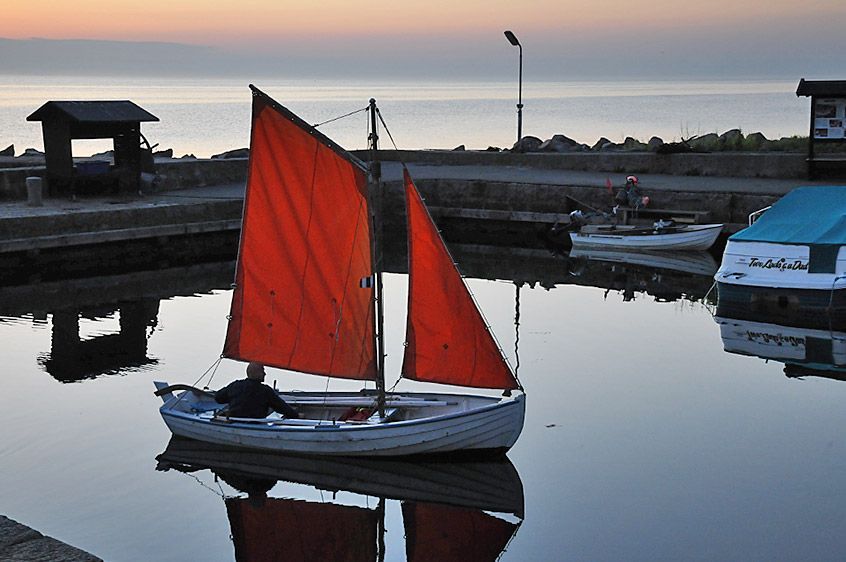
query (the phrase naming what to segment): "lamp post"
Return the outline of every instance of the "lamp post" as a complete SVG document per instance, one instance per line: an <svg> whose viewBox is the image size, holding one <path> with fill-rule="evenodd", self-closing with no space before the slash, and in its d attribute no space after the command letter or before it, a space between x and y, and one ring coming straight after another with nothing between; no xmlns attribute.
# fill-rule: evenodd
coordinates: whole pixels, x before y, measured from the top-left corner
<svg viewBox="0 0 846 562"><path fill-rule="evenodd" d="M503 33L512 46L518 47L519 51L519 63L518 86L518 94L517 113L518 117L517 128L517 142L519 142L522 137L522 110L523 106L522 101L522 46L512 31L507 30Z"/></svg>

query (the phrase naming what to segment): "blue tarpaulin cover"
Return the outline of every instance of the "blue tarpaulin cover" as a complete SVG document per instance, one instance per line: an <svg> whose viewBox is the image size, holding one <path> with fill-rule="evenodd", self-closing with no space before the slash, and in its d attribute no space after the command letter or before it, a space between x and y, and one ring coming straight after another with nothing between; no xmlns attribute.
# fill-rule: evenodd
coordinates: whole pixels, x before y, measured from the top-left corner
<svg viewBox="0 0 846 562"><path fill-rule="evenodd" d="M817 187L799 187L790 192L777 202L758 219L754 224L730 237L731 241L805 245L809 246L809 273L835 273L837 256L841 245L846 245L846 186L821 186Z"/></svg>
<svg viewBox="0 0 846 562"><path fill-rule="evenodd" d="M799 187L790 192L778 201L751 226L731 236L732 241L766 242L784 244L819 245L846 245L846 186L821 186L817 187Z"/></svg>

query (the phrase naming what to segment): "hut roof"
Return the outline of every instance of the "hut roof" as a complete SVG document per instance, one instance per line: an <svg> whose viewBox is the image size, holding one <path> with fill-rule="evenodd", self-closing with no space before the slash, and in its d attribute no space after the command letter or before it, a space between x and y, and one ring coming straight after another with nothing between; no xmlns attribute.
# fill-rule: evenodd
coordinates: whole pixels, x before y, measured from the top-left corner
<svg viewBox="0 0 846 562"><path fill-rule="evenodd" d="M49 101L27 117L27 121L42 121L55 119L61 116L80 123L131 122L140 122L159 121L159 119L131 101L125 100L112 100L108 101Z"/></svg>
<svg viewBox="0 0 846 562"><path fill-rule="evenodd" d="M846 80L809 80L801 79L798 85L796 92L797 96L818 96L846 97Z"/></svg>

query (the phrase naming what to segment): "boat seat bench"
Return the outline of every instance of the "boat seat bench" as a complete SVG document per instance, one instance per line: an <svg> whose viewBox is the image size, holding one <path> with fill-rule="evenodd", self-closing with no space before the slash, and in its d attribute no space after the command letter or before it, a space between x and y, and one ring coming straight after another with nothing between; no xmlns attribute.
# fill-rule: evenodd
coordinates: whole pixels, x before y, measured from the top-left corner
<svg viewBox="0 0 846 562"><path fill-rule="evenodd" d="M253 418L241 418L222 416L218 416L214 414L208 416L210 420L217 423L247 423L267 425L285 425L316 426L326 426L335 425L335 420L298 419L279 417ZM373 424L388 421L398 412L399 408L386 408L384 418L380 418L379 413L375 412L366 419L360 420L348 420L338 421L338 423L345 424Z"/></svg>

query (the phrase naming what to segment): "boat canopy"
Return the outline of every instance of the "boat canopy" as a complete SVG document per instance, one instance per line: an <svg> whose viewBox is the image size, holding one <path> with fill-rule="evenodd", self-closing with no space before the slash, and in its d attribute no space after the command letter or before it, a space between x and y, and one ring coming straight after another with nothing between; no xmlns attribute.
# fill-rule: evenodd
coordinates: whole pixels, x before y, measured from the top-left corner
<svg viewBox="0 0 846 562"><path fill-rule="evenodd" d="M818 246L835 245L846 245L846 186L821 186L817 187L800 187L791 191L772 206L754 224L730 237L730 241L757 242Z"/></svg>

